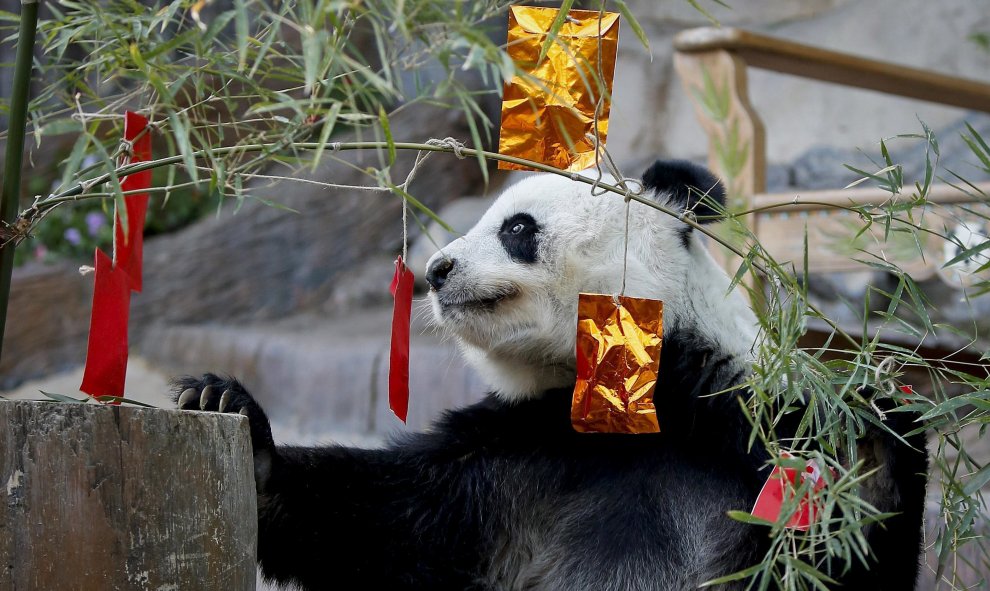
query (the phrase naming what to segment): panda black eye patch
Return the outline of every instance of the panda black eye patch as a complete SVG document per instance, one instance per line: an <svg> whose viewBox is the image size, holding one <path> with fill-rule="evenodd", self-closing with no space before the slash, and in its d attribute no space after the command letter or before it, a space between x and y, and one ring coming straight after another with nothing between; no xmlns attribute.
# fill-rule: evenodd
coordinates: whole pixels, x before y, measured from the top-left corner
<svg viewBox="0 0 990 591"><path fill-rule="evenodd" d="M531 215L524 213L517 213L505 219L499 231L499 238L506 252L514 261L531 264L536 262L539 242L539 233L541 228Z"/></svg>

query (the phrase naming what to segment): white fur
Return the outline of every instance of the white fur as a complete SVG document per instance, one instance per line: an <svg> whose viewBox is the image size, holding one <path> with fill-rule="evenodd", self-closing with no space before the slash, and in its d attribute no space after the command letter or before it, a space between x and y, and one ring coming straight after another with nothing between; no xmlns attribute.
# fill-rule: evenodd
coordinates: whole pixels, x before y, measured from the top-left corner
<svg viewBox="0 0 990 591"><path fill-rule="evenodd" d="M510 398L530 397L552 387L564 387L574 384L577 301L579 292L618 294L622 283L625 207L622 197L611 193L593 197L590 186L556 175L533 175L508 188L467 234L433 255L428 266L443 256L456 261L439 294L431 289L430 297L436 324L457 338L466 358L502 397ZM691 234L692 248L684 248L678 232L684 223L645 205L632 201L629 222L628 255L625 295L664 300L664 332L688 328L719 346L725 353L749 358L755 337L755 317L738 291L727 294L729 279L708 253L696 231ZM520 212L529 213L542 227L538 260L532 265L511 260L499 241L498 232L505 219ZM487 298L503 292L517 293L488 310L477 307L441 306L441 298L447 303Z"/></svg>

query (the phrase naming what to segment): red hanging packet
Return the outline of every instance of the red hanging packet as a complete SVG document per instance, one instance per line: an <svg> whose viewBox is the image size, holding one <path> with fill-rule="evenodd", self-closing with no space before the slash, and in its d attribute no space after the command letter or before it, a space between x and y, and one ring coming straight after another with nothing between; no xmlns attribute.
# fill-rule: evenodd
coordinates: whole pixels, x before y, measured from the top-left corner
<svg viewBox="0 0 990 591"><path fill-rule="evenodd" d="M410 323L414 275L405 265L400 255L395 262L395 272L390 288L394 301L389 362L389 407L396 416L405 423L407 419L409 391L408 389L409 363Z"/></svg>
<svg viewBox="0 0 990 591"><path fill-rule="evenodd" d="M751 515L774 523L779 519L785 500L790 501L805 478L810 478L812 482L811 489L807 495L799 501L798 507L784 527L805 531L817 520L820 507L814 495L825 487L826 481L821 476L821 471L814 459L805 463L805 469L800 472L794 467L775 466L760 492ZM782 452L783 459L791 459L792 455L786 452Z"/></svg>

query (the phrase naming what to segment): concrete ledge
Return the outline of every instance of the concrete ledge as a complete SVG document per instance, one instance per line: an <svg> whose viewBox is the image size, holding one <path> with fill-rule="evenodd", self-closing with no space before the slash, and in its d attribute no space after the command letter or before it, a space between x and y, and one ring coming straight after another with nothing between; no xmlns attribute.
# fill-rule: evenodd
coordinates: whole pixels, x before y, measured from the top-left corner
<svg viewBox="0 0 990 591"><path fill-rule="evenodd" d="M276 438L284 442L328 439L357 444L377 443L389 433L426 429L443 410L467 405L481 398L489 390L472 369L466 367L452 343L442 341L414 320L410 357L410 399L408 425L404 425L388 410L387 380L391 309L380 308L341 318L296 317L280 323L244 326L183 326L150 328L140 347L142 356L178 374L225 373L238 377L264 407L273 424Z"/></svg>

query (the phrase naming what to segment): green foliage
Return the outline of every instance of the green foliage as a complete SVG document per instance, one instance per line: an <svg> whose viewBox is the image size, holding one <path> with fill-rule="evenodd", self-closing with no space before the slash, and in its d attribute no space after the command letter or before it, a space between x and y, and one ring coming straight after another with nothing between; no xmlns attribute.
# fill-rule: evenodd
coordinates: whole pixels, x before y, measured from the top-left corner
<svg viewBox="0 0 990 591"><path fill-rule="evenodd" d="M986 32L978 32L970 35L969 40L975 43L982 49L990 53L990 33Z"/></svg>
<svg viewBox="0 0 990 591"><path fill-rule="evenodd" d="M253 197L251 189L275 162L295 169L306 159L314 168L327 153L322 146L344 131L391 142L388 122L394 110L412 108L421 103L463 110L476 144L490 140L492 126L476 103L483 97L463 84L462 70L476 70L485 81L490 93L498 93L503 77L515 75L515 67L489 33L497 15L504 14L507 2L495 0L303 0L297 1L239 0L201 9L193 0L139 3L135 1L87 2L67 0L49 5L52 17L38 24L45 58L37 65L48 83L30 103L31 133L36 144L62 145L67 137L76 137L58 167L60 180L49 192L57 197L98 171L110 171L109 195L86 191L86 197L121 198L115 171L122 123L121 111L134 108L151 118L156 152L182 155L182 167L169 167L167 179L155 178L170 206L154 213L148 230L161 231L174 226L173 218L187 219L209 209L201 204L204 194L241 201ZM88 257L101 239L85 235L78 241L74 231L87 211L48 214L48 224L34 234L49 252ZM301 155L292 146L304 140L320 140L321 148ZM378 167L387 171L396 158L393 149L379 156ZM386 175L369 172L369 180L387 190ZM235 148L260 144L272 145L260 152ZM32 188L36 205L46 198L41 188Z"/></svg>
<svg viewBox="0 0 990 591"><path fill-rule="evenodd" d="M824 474L830 484L820 493L821 520L806 533L783 528L797 504L785 508L779 522L767 525L773 544L760 563L711 583L748 580L748 589L831 589L823 571L833 560L864 560L868 553L861 527L886 518L860 499L856 488L869 474L858 461L855 440L868 426L887 427L859 392L862 386L874 386L903 401L897 412L915 411L922 415L917 428L929 431L937 443L932 454L932 479L942 483L941 519L935 526L935 538L927 540L939 557L936 574L945 589L963 589L974 583L947 576L946 569L967 546L982 564L990 563L990 545L986 542L987 510L981 491L990 481L990 468L971 455L963 435L977 429L981 435L990 421L990 374L984 364L967 365L922 355L921 345L940 336L962 336L986 347L986 337L932 322L931 305L915 280L881 254L887 244L857 239L858 256L867 267L889 274L895 284L892 290L868 284L857 335L847 333L852 327L838 327L808 300L806 277L793 274L788 266L772 259L736 215L733 230L747 237L737 281L759 267L767 289L759 292L767 307L759 317L763 331L752 381L753 396L742 402L753 418L753 440L779 450L773 427L788 413L802 412L800 437L785 444L789 450L835 470ZM975 245L964 245L945 228L927 225L934 211L942 218L987 229L990 215L985 208L942 206L927 199L933 180L942 180L938 163L939 147L935 135L922 123L923 133L898 136L899 141L923 141L927 147L924 178L906 184L901 167L892 159L886 142L881 142L877 173L857 170L864 182L890 192L890 200L880 205L852 205L848 235L863 237L875 232L885 240L897 232L917 242L919 234L939 243L957 241L962 251L943 265L950 268L987 250L990 240L984 234ZM797 343L812 322L833 328L828 344L819 349L804 349ZM971 126L963 138L980 162L987 144ZM908 371L916 377L925 373L929 378L906 393L899 390ZM971 294L987 291L986 272L971 287ZM887 301L886 308L872 309L870 301ZM747 522L748 514L733 514L729 516ZM985 262L974 271L985 272L990 265ZM896 345L898 341L915 343L912 347ZM804 399L814 403L804 408Z"/></svg>

